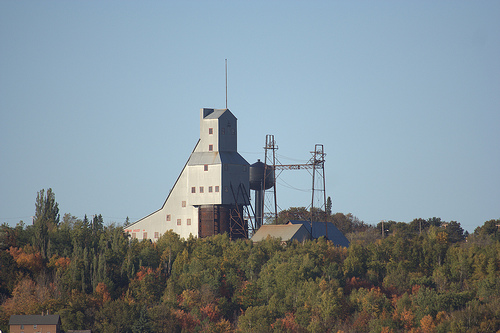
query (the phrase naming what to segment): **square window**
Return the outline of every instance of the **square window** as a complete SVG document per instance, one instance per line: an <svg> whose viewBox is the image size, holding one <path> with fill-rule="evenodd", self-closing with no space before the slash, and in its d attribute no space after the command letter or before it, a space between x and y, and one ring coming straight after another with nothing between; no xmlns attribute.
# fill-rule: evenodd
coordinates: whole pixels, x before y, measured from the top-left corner
<svg viewBox="0 0 500 333"><path fill-rule="evenodd" d="M215 192L219 192L219 186L215 186Z"/></svg>
<svg viewBox="0 0 500 333"><path fill-rule="evenodd" d="M144 232L143 235L143 239L147 239L147 232Z"/></svg>
<svg viewBox="0 0 500 333"><path fill-rule="evenodd" d="M186 207L186 201L182 201L182 205L181 203L182 207Z"/></svg>
<svg viewBox="0 0 500 333"><path fill-rule="evenodd" d="M192 187L191 189L191 193L196 193L196 187Z"/></svg>
<svg viewBox="0 0 500 333"><path fill-rule="evenodd" d="M171 216L172 215L168 214L166 216L166 221L171 221Z"/></svg>
<svg viewBox="0 0 500 333"><path fill-rule="evenodd" d="M208 187L208 192L211 193L213 192L213 187L211 186Z"/></svg>
<svg viewBox="0 0 500 333"><path fill-rule="evenodd" d="M206 163L204 166L204 171L208 171L208 166Z"/></svg>
<svg viewBox="0 0 500 333"><path fill-rule="evenodd" d="M154 234L154 238L157 239L159 238L159 232L155 232Z"/></svg>
<svg viewBox="0 0 500 333"><path fill-rule="evenodd" d="M209 134L212 135L213 133L213 128L209 128Z"/></svg>
<svg viewBox="0 0 500 333"><path fill-rule="evenodd" d="M204 193L204 187L202 186L200 186L199 191L200 189L200 193Z"/></svg>
<svg viewBox="0 0 500 333"><path fill-rule="evenodd" d="M177 219L177 225L181 225L181 219Z"/></svg>
<svg viewBox="0 0 500 333"><path fill-rule="evenodd" d="M209 150L208 148L209 151L213 151L213 146L211 143L209 146Z"/></svg>
<svg viewBox="0 0 500 333"><path fill-rule="evenodd" d="M187 219L187 225L191 225L191 219Z"/></svg>

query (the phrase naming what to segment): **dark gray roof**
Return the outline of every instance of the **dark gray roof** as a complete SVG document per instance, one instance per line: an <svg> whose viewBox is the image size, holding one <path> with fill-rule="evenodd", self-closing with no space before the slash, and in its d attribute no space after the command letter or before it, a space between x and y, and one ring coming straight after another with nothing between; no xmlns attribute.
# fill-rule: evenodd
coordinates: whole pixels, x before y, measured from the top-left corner
<svg viewBox="0 0 500 333"><path fill-rule="evenodd" d="M290 220L289 223L294 224L301 224L305 226L309 233L311 233L313 240L323 236L332 241L335 245L339 246L348 247L350 243L340 230L336 228L334 224L330 222L312 222L312 233L311 230L311 222L309 221Z"/></svg>
<svg viewBox="0 0 500 333"><path fill-rule="evenodd" d="M206 119L217 119L223 115L224 113L228 112L228 114L231 114L234 118L234 115L228 110L230 109L213 109L213 112L212 112L203 118Z"/></svg>
<svg viewBox="0 0 500 333"><path fill-rule="evenodd" d="M60 324L60 316L58 315L12 315L9 321L9 325L19 325L23 324L28 325L55 325Z"/></svg>
<svg viewBox="0 0 500 333"><path fill-rule="evenodd" d="M210 114L205 117L205 119L216 119L220 117L226 110L224 109L214 109Z"/></svg>

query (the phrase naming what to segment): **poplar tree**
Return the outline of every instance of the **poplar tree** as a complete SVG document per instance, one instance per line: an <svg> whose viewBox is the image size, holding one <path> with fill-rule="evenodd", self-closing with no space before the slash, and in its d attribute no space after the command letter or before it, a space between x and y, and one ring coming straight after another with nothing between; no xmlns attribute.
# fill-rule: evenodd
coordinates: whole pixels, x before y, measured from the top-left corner
<svg viewBox="0 0 500 333"><path fill-rule="evenodd" d="M55 194L50 187L45 193L44 189L38 192L35 205L35 214L33 223L35 232L34 235L34 245L40 252L43 258L47 258L47 253L49 240L48 231L53 229L58 226L60 217L58 204L55 200Z"/></svg>

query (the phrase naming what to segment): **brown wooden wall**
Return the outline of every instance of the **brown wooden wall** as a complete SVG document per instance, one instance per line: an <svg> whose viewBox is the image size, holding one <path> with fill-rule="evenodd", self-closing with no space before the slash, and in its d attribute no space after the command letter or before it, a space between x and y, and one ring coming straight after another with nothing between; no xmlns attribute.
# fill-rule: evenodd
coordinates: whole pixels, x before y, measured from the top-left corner
<svg viewBox="0 0 500 333"><path fill-rule="evenodd" d="M246 224L241 219L235 222L235 213L237 209L236 206L228 205L204 205L199 207L199 232L198 236L201 238L225 233L227 232L231 238L243 238L242 235L247 235L245 228ZM233 216L231 220L231 215Z"/></svg>

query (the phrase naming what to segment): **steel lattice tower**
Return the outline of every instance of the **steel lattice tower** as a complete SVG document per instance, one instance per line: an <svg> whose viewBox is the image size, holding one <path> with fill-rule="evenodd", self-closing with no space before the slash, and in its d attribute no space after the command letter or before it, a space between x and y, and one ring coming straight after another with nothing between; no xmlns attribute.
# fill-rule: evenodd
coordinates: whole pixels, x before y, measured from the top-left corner
<svg viewBox="0 0 500 333"><path fill-rule="evenodd" d="M266 191L262 199L266 211L264 214L265 217L276 222L278 215L278 210L276 190L276 184L279 174L284 170L312 170L312 193L310 209L311 214L310 217L311 222L321 218L321 216L317 216L320 211L326 211L326 205L325 172L324 168L325 160L325 156L323 144L316 144L314 151L311 152L312 156L308 162L304 164L291 164L287 165L281 164L277 161L276 154L277 146L273 135L266 135L265 154L265 168L273 168L275 177L275 186Z"/></svg>

